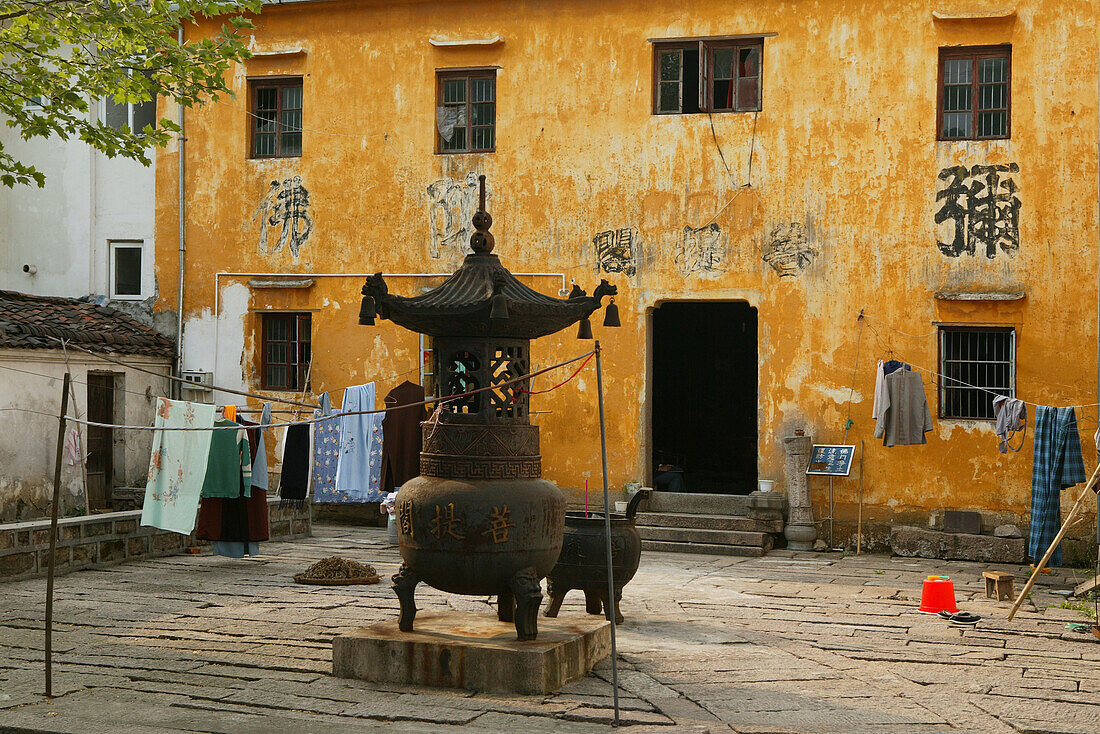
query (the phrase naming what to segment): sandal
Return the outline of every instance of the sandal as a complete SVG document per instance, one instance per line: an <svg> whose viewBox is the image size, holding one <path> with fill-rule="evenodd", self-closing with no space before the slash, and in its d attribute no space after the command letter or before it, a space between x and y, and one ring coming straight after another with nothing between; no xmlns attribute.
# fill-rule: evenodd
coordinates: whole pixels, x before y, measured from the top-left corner
<svg viewBox="0 0 1100 734"><path fill-rule="evenodd" d="M960 612L951 616L949 620L951 624L969 626L973 626L981 619L980 615L976 615L965 612Z"/></svg>

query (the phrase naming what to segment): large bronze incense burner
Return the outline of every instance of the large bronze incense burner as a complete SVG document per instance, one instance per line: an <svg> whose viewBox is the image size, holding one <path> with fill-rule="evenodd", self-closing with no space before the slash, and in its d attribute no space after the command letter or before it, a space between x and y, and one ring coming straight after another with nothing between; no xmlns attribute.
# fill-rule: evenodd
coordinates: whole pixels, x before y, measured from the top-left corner
<svg viewBox="0 0 1100 734"><path fill-rule="evenodd" d="M396 500L401 568L392 581L401 605L399 629L411 632L416 612L414 590L419 581L446 592L470 595L498 595L498 619L514 623L521 641L537 637L537 613L542 600L540 580L549 574L561 551L565 518L565 501L560 489L542 477L538 426L529 424L529 382L520 380L529 373L530 340L554 333L586 319L601 306L602 297L616 295L616 288L603 280L591 297L576 289L565 300L544 295L520 283L492 252L494 246L482 175L479 210L472 219L475 229L464 264L440 286L415 298L391 295L381 274L371 276L364 287L360 324L374 324L375 315L433 338L437 397L460 396L443 402L433 418L422 425L421 475L401 486Z"/></svg>

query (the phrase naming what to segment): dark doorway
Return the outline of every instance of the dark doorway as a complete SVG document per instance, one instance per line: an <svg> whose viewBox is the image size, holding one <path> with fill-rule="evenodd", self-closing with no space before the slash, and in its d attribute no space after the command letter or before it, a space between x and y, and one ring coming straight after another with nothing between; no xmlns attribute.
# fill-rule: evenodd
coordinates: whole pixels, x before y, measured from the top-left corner
<svg viewBox="0 0 1100 734"><path fill-rule="evenodd" d="M87 433L87 463L88 501L91 510L102 510L108 508L113 487L113 429L89 426ZM114 374L88 373L87 378L88 402L88 421L102 423L114 423L114 387L115 378Z"/></svg>
<svg viewBox="0 0 1100 734"><path fill-rule="evenodd" d="M746 494L756 489L757 471L757 310L744 302L670 302L656 308L653 319L652 360L653 373L652 412L652 469L666 462L683 468L684 489L689 492Z"/></svg>

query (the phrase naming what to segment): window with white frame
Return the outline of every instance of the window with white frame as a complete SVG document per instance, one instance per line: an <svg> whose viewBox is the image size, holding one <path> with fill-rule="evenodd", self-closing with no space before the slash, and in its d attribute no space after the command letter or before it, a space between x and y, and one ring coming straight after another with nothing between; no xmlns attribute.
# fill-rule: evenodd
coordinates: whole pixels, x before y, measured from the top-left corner
<svg viewBox="0 0 1100 734"><path fill-rule="evenodd" d="M155 127L156 123L156 98L138 103L116 103L112 97L107 97L104 101L104 121L108 126L117 130L127 127L134 133L140 133L147 125Z"/></svg>
<svg viewBox="0 0 1100 734"><path fill-rule="evenodd" d="M116 299L130 299L134 300L142 298L143 241L137 240L116 240L109 243L110 259L109 265L110 287L110 297Z"/></svg>
<svg viewBox="0 0 1100 734"><path fill-rule="evenodd" d="M1015 330L1010 327L981 327L941 326L939 330L940 342L940 416L944 418L965 419L994 419L993 400L997 395L1015 396Z"/></svg>

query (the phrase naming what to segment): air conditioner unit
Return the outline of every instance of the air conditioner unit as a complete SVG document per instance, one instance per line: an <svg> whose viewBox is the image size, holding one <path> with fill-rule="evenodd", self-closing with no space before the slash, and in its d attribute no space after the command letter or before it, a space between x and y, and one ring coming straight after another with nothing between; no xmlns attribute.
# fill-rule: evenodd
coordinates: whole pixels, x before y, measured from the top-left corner
<svg viewBox="0 0 1100 734"><path fill-rule="evenodd" d="M208 403L213 403L213 391L212 387L213 373L193 370L185 370L180 374L186 384L181 385L181 397L191 402Z"/></svg>

